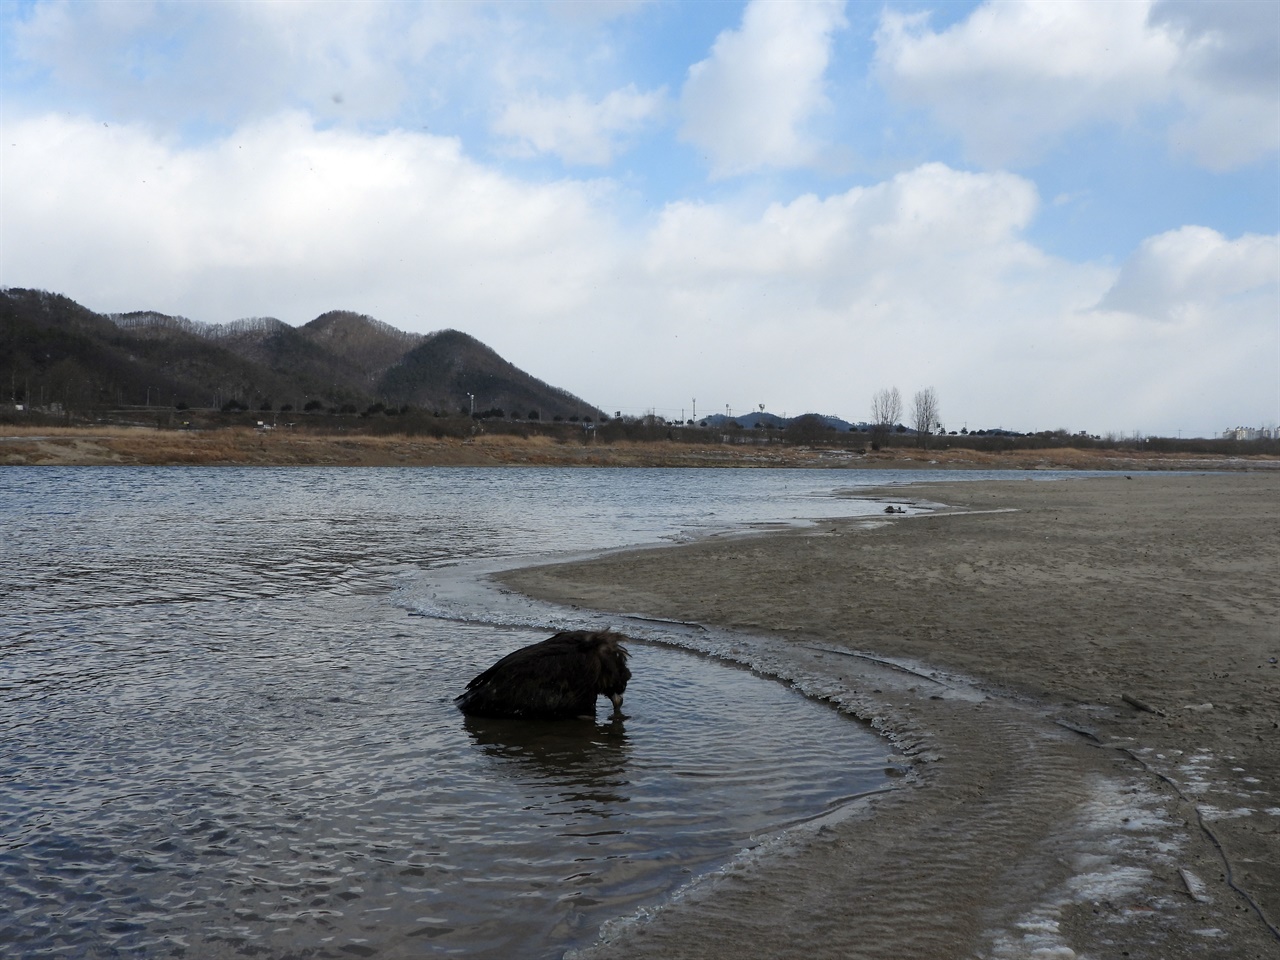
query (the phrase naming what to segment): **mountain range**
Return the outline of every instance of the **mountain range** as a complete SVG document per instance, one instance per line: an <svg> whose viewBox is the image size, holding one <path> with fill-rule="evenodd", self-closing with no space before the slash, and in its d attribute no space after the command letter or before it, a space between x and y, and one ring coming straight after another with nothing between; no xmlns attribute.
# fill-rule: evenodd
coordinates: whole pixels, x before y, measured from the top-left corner
<svg viewBox="0 0 1280 960"><path fill-rule="evenodd" d="M213 325L149 311L101 315L64 296L38 290L7 288L0 291L0 388L7 388L14 401L40 407L79 410L121 406L356 412L380 405L389 409L408 407L443 413L476 413L550 419L601 419L602 411L588 403L521 370L476 339L452 328L425 334L408 333L366 315L347 311L330 311L297 328L269 316Z"/></svg>

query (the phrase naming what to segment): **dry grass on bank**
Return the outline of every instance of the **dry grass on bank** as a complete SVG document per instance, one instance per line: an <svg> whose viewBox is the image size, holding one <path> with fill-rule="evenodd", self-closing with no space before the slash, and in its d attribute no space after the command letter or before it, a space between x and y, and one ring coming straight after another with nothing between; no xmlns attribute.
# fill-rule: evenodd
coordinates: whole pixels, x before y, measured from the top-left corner
<svg viewBox="0 0 1280 960"><path fill-rule="evenodd" d="M613 443L538 435L482 434L464 439L415 435L324 434L282 429L266 431L242 426L215 430L166 430L147 427L105 426L98 428L8 426L0 427L0 465L70 465L447 466L684 466L1014 469L1112 469L1116 470L1265 468L1280 466L1278 457L1225 457L1202 454L1157 454L1126 450L1087 450L1071 448L991 452L957 449L936 451L904 446L862 453L849 449L749 443L700 444L666 441L619 441Z"/></svg>

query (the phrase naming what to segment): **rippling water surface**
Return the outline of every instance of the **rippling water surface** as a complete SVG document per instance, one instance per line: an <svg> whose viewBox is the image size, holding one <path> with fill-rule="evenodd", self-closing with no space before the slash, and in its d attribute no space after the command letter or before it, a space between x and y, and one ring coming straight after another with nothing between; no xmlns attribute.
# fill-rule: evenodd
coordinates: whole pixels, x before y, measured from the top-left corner
<svg viewBox="0 0 1280 960"><path fill-rule="evenodd" d="M625 719L531 724L463 719L451 702L469 678L502 654L568 624L533 606L514 616L483 589L461 589L482 566L550 552L582 552L749 523L838 515L877 509L828 495L861 480L848 471L0 468L0 956L137 957L405 957L447 952L471 957L538 958L593 941L602 922L657 903L689 879L726 863L755 837L820 814L882 784L884 746L858 725L770 680L668 647L636 642Z"/></svg>

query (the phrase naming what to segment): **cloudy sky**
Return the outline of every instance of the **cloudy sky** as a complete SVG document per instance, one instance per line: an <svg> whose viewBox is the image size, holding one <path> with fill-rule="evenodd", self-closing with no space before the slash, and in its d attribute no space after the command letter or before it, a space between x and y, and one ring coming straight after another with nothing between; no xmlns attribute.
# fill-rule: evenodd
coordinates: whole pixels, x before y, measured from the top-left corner
<svg viewBox="0 0 1280 960"><path fill-rule="evenodd" d="M945 425L1194 436L1280 419L1280 0L1193 2L669 2L16 2L0 0L0 284L58 291L99 312L151 309L210 323L267 315L298 326L333 308L360 311L405 330L463 329L521 367L610 411L692 417L720 411L822 412L863 420L877 388L936 389Z"/></svg>

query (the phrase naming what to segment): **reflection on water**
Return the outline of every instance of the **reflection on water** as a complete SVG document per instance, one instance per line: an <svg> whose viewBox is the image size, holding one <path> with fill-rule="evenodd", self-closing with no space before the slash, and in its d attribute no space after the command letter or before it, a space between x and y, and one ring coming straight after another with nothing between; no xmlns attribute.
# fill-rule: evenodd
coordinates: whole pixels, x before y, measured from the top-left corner
<svg viewBox="0 0 1280 960"><path fill-rule="evenodd" d="M716 513L721 523L850 511L817 492L850 484L850 476L650 471L0 469L0 920L0 956L415 956L447 950L471 957L544 958L593 939L602 921L659 901L690 877L722 865L755 836L816 815L882 783L882 746L859 726L775 683L669 647L634 643L625 717L534 724L464 718L452 704L468 679L511 649L545 638L546 629L408 615L441 564L651 541Z"/></svg>
<svg viewBox="0 0 1280 960"><path fill-rule="evenodd" d="M616 791L628 786L623 774L629 746L623 717L611 713L609 720L602 723L582 718L540 723L504 718L463 717L463 725L474 744L487 756L500 762L494 769L500 775L526 782L535 781L570 790L589 790L594 796L609 790L608 800L616 803L626 799Z"/></svg>

